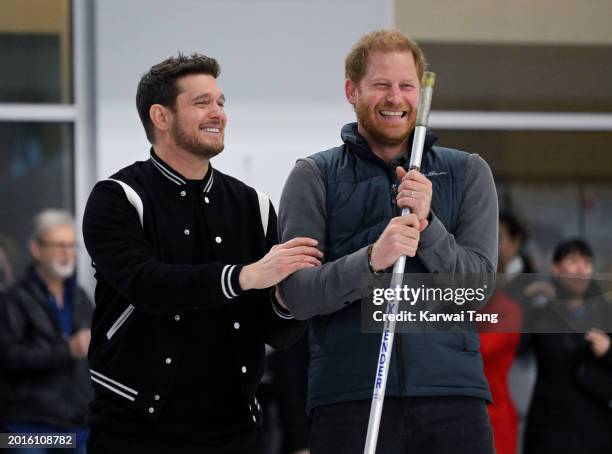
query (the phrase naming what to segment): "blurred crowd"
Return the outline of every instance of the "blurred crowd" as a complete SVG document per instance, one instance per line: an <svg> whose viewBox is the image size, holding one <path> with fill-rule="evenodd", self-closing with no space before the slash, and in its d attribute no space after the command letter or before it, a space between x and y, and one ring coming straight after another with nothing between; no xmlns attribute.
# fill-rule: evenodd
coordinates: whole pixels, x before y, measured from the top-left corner
<svg viewBox="0 0 612 454"><path fill-rule="evenodd" d="M499 224L499 259L496 291L487 306L487 311L498 311L504 314L509 325L496 332L481 333L481 350L486 374L493 397L489 412L494 432L495 447L498 454L573 453L612 453L612 353L610 349L610 325L612 304L605 289L600 286L604 281L595 278L595 253L583 239L572 238L561 241L554 249L548 269L535 269L526 251L529 230L514 216L502 212Z"/></svg>
<svg viewBox="0 0 612 454"><path fill-rule="evenodd" d="M595 252L580 238L567 239L556 245L548 269L535 269L526 251L529 230L513 215L505 213L500 215L498 284L486 310L505 314L507 323L495 332L481 333L481 350L486 374L493 397L489 412L494 431L496 452L500 454L532 453L612 453L612 359L610 331L605 322L610 320L612 304L594 276ZM62 210L48 209L37 215L33 222L29 247L31 263L20 276L15 276L8 255L0 246L0 432L17 433L75 433L77 448L65 452L85 452L87 407L92 395L87 359L93 304L85 291L77 284L74 276L77 241L74 219ZM309 423L305 408L308 355L308 340L307 336L286 352L268 351L268 366L259 393L265 416L264 430L269 454L307 454ZM29 453L47 451L28 449Z"/></svg>

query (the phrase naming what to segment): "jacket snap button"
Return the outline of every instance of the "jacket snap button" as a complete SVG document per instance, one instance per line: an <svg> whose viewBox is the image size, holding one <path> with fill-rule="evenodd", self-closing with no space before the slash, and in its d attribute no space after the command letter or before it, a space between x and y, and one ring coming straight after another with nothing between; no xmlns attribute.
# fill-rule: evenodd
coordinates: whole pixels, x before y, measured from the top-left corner
<svg viewBox="0 0 612 454"><path fill-rule="evenodd" d="M243 367L241 369L242 373L246 373L247 369L245 366L241 366Z"/></svg>
<svg viewBox="0 0 612 454"><path fill-rule="evenodd" d="M178 314L174 316L174 320L176 321L180 321L181 319L180 314L179 316Z"/></svg>
<svg viewBox="0 0 612 454"><path fill-rule="evenodd" d="M189 235L190 234L190 230L189 229L185 229L184 232L185 235Z"/></svg>
<svg viewBox="0 0 612 454"><path fill-rule="evenodd" d="M157 402L158 401L160 400L160 396L159 395L155 395L154 398Z"/></svg>
<svg viewBox="0 0 612 454"><path fill-rule="evenodd" d="M185 192L184 190L180 192L180 195L183 197L185 197L187 193L186 194L186 190Z"/></svg>
<svg viewBox="0 0 612 454"><path fill-rule="evenodd" d="M237 322L234 323L234 327L237 331L240 327L240 324Z"/></svg>
<svg viewBox="0 0 612 454"><path fill-rule="evenodd" d="M165 359L166 364L171 364L172 360L169 356L168 358Z"/></svg>
<svg viewBox="0 0 612 454"><path fill-rule="evenodd" d="M148 410L150 414L154 413L155 410L154 407L150 407Z"/></svg>
<svg viewBox="0 0 612 454"><path fill-rule="evenodd" d="M208 197L204 197L204 200L206 204L210 204L208 203L210 202Z"/></svg>
<svg viewBox="0 0 612 454"><path fill-rule="evenodd" d="M222 238L219 236L218 235L215 239L216 243L220 243L222 242Z"/></svg>

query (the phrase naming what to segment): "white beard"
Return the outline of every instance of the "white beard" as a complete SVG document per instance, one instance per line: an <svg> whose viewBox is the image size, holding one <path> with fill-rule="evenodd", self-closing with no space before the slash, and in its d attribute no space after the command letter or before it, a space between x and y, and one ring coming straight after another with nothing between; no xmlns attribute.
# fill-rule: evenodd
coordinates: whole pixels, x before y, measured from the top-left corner
<svg viewBox="0 0 612 454"><path fill-rule="evenodd" d="M73 261L67 264L59 263L50 263L48 268L51 273L58 278L63 279L67 279L72 276L75 270L75 262Z"/></svg>

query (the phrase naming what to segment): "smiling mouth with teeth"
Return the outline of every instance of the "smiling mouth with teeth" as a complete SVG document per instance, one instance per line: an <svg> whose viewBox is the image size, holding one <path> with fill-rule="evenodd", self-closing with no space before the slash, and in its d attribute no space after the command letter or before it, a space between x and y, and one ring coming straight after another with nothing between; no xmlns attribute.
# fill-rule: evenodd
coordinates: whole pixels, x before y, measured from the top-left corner
<svg viewBox="0 0 612 454"><path fill-rule="evenodd" d="M206 132L219 133L220 131L220 129L218 128L204 128L202 129Z"/></svg>
<svg viewBox="0 0 612 454"><path fill-rule="evenodd" d="M404 118L408 112L404 111L380 111L379 113L382 117L399 118Z"/></svg>

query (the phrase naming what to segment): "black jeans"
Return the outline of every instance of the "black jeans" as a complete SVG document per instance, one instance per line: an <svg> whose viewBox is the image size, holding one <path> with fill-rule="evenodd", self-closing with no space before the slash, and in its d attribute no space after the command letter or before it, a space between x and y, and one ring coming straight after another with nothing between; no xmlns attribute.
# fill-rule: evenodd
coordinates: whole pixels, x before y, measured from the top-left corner
<svg viewBox="0 0 612 454"><path fill-rule="evenodd" d="M87 454L264 454L263 439L261 431L254 429L250 431L224 436L220 436L213 440L187 440L182 438L174 439L155 437L133 436L92 429L88 439Z"/></svg>
<svg viewBox="0 0 612 454"><path fill-rule="evenodd" d="M385 399L381 421L376 454L494 454L493 436L485 401L481 399L468 397L417 397L395 398L391 397ZM313 410L310 443L311 454L362 454L365 444L371 401L361 400L319 407Z"/></svg>

